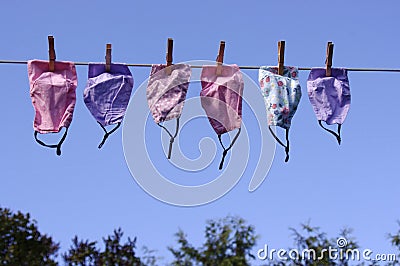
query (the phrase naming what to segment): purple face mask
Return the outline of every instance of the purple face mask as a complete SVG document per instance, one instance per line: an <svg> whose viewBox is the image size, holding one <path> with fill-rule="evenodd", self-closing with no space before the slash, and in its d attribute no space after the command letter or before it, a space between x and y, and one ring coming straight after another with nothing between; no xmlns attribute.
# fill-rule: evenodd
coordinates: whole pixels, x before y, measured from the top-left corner
<svg viewBox="0 0 400 266"><path fill-rule="evenodd" d="M228 151L230 150L237 139L240 133L242 118L242 96L244 85L242 74L238 66L236 65L225 65L220 67L222 67L222 71L221 75L216 75L217 66L205 66L202 68L201 79L202 89L200 94L201 98L201 104L207 115L210 123L214 130L218 135L220 143L224 150L222 159L219 168L222 169L225 157ZM221 140L221 135L235 129L239 129L228 148L225 148Z"/></svg>
<svg viewBox="0 0 400 266"><path fill-rule="evenodd" d="M170 143L168 155L168 159L171 159L172 145L179 131L179 118L182 111L188 88L191 74L190 66L186 64L177 64L169 67L171 71L170 75L165 71L166 65L153 65L151 71L146 92L147 99L149 108L156 123L167 132L170 137ZM161 124L162 122L170 120L175 118L177 119L175 132L173 136L168 129Z"/></svg>
<svg viewBox="0 0 400 266"><path fill-rule="evenodd" d="M330 77L326 77L326 70L322 68L313 68L310 73L307 81L308 95L314 111L321 127L335 136L339 144L341 143L341 138L340 133L341 127L347 115L350 105L351 99L349 83L346 69L336 68L332 68L332 73ZM329 125L338 124L338 133L326 128L322 125L322 121L324 121Z"/></svg>
<svg viewBox="0 0 400 266"><path fill-rule="evenodd" d="M53 72L49 72L49 61L33 60L28 62L28 73L30 85L30 96L35 110L34 129L35 130L34 137L39 144L50 148L56 148L57 155L61 155L61 146L65 139L72 120L76 101L77 76L75 66L72 62L55 62L55 67ZM65 127L66 129L59 143L55 145L50 145L46 144L37 138L37 134L56 133L60 132L62 127Z"/></svg>
<svg viewBox="0 0 400 266"><path fill-rule="evenodd" d="M123 64L111 64L109 73L105 69L105 64L91 64L89 66L87 84L83 95L85 104L93 116L102 128L105 133L103 139L98 148L102 147L109 135L116 131L120 125L125 114L127 106L129 102L133 86L133 77L128 67ZM105 127L113 124L117 125L110 131L108 133Z"/></svg>

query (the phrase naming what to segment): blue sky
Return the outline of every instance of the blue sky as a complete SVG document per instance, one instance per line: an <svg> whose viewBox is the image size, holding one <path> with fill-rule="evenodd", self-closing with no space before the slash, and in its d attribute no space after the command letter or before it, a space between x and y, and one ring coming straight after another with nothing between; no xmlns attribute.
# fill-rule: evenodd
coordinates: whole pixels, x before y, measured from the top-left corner
<svg viewBox="0 0 400 266"><path fill-rule="evenodd" d="M78 75L77 102L73 121L60 158L53 151L41 147L34 142L32 124L34 112L30 99L26 65L0 64L3 116L0 137L1 154L0 205L30 213L39 223L40 229L60 241L63 252L70 244L71 238L76 234L83 238L98 240L120 226L128 236L138 236L138 244L159 250L160 255L170 259L166 246L174 244L173 234L181 227L195 244L201 244L205 220L230 214L241 216L254 225L261 236L256 247L262 248L265 243L272 247L281 248L292 244L289 229L309 220L333 236L344 226L350 226L362 246L381 253L393 251L386 237L387 233L395 231L400 214L398 205L399 197L398 131L396 99L400 98L399 73L349 72L352 103L342 131L342 146L338 146L334 138L319 128L306 93L307 70L299 72L303 95L291 129L291 158L288 164L283 162L284 152L279 146L267 180L252 194L247 189L252 170L247 171L235 188L219 200L203 206L187 208L168 205L151 197L136 184L126 165L122 145L122 129L111 136L102 150L96 149L103 133L84 105L82 96L87 77L87 66L77 66ZM333 67L398 68L400 57L398 50L399 3L395 1L284 1L147 1L71 1L7 1L2 4L0 60L48 59L47 35L54 35L57 60L69 61L103 62L106 43L113 43L113 61L132 63L164 63L167 37L174 38L174 62L194 60L214 60L220 40L226 40L225 63L243 65L275 65L277 61L277 41L286 40L285 64L306 67L324 66L326 41L334 41ZM217 140L211 127L204 126L199 130L182 131L183 149L191 149L191 134L196 131L195 140L208 136ZM135 81L134 91L148 78L150 68L131 68ZM258 70L242 70L253 80L257 80ZM198 95L200 87L190 86L190 95ZM159 131L157 126L148 126L153 130ZM157 150L158 144L148 146Z"/></svg>

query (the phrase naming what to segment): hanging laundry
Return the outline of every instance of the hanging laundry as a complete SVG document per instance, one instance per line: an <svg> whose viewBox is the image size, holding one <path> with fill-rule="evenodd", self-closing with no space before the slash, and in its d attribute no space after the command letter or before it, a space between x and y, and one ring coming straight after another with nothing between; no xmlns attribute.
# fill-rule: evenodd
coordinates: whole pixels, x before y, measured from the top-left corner
<svg viewBox="0 0 400 266"><path fill-rule="evenodd" d="M110 135L118 129L124 117L130 98L134 81L131 73L128 67L124 64L118 64L114 63L110 65L110 71L106 73L106 68L105 64L99 63L90 63L88 70L88 80L83 95L85 104L91 113L103 130L105 134L101 142L98 147L100 149ZM110 131L108 133L105 127L111 125L117 125Z"/></svg>
<svg viewBox="0 0 400 266"><path fill-rule="evenodd" d="M259 70L259 79L262 95L263 95L267 111L268 126L272 135L279 144L285 148L286 155L285 162L289 161L289 130L291 125L291 121L296 111L302 95L300 84L298 78L298 67L290 67L284 66L283 75L278 75L278 67L270 67L262 66ZM286 145L276 136L270 126L278 126L285 129L286 133Z"/></svg>
<svg viewBox="0 0 400 266"><path fill-rule="evenodd" d="M239 135L241 130L242 114L242 96L244 85L242 74L238 66L236 65L221 65L221 74L216 76L217 66L203 66L201 76L201 81L202 89L200 93L202 106L208 116L209 122L218 136L219 141L224 151L219 167L221 170L228 151L232 148ZM238 128L238 130L230 145L226 149L221 140L221 135Z"/></svg>
<svg viewBox="0 0 400 266"><path fill-rule="evenodd" d="M346 69L340 68L332 68L330 77L326 77L326 70L323 68L312 68L307 81L308 96L319 123L322 128L336 137L339 145L341 144L341 127L347 115L350 105L351 99L349 83ZM325 121L327 125L337 124L337 133L323 126L321 121Z"/></svg>
<svg viewBox="0 0 400 266"><path fill-rule="evenodd" d="M179 129L179 121L186 97L191 74L190 66L186 64L176 64L167 67L171 69L171 73L167 73L166 69L166 65L152 65L151 71L147 87L146 94L149 108L152 114L154 120L157 125L164 129L170 137L170 142L168 154L168 159L171 159L172 148L174 140L177 136ZM174 135L164 126L160 123L173 119L176 118L176 127Z"/></svg>
<svg viewBox="0 0 400 266"><path fill-rule="evenodd" d="M30 95L35 111L34 126L34 136L36 141L43 146L56 149L56 154L61 156L61 146L66 138L69 127L73 118L73 114L76 101L77 76L75 66L72 62L54 62L54 71L49 71L49 61L32 60L27 63L28 69L28 74L30 85ZM38 139L38 133L42 134L51 133L58 133L64 127L65 131L58 144L50 145Z"/></svg>

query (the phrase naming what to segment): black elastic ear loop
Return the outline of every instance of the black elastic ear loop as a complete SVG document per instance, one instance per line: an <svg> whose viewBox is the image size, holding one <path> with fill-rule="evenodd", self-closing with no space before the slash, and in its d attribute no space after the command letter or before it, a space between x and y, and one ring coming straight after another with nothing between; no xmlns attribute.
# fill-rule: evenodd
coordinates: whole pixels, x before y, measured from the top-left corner
<svg viewBox="0 0 400 266"><path fill-rule="evenodd" d="M101 143L99 144L98 148L101 149L108 137L120 127L121 123L122 122L118 122L117 124L111 131L107 132L106 128L99 122L98 123L101 127L105 133Z"/></svg>
<svg viewBox="0 0 400 266"><path fill-rule="evenodd" d="M38 139L37 134L38 136L38 131L35 131L34 133L34 137L37 143L43 146L51 148L56 148L56 153L59 157L61 154L61 146L65 140L68 132L68 128L67 127L63 135L58 144L46 144L42 141Z"/></svg>
<svg viewBox="0 0 400 266"><path fill-rule="evenodd" d="M288 162L289 158L289 149L290 145L289 144L289 128L286 128L286 143L288 144L284 145L282 142L275 134L271 128L271 126L268 126L269 130L274 138L279 144L285 148L286 158L285 157L285 162Z"/></svg>
<svg viewBox="0 0 400 266"><path fill-rule="evenodd" d="M322 121L320 120L318 120L319 124L322 128L330 133L335 136L337 140L339 145L341 144L341 124L338 124L338 133L335 132L327 128L326 128L322 125Z"/></svg>
<svg viewBox="0 0 400 266"><path fill-rule="evenodd" d="M233 145L236 141L241 131L241 128L239 128L238 131L232 141L229 147L227 148L225 148L223 144L221 139L221 135L218 135L218 138L221 145L224 151L223 152L222 158L219 166L219 170L221 170L223 168L224 160L226 156L228 151L232 148Z"/></svg>
<svg viewBox="0 0 400 266"><path fill-rule="evenodd" d="M179 118L180 118L179 116L176 120L176 126L175 133L173 136L168 129L159 123L157 123L157 125L164 129L168 134L170 137L170 142L169 146L168 157L166 158L170 159L171 158L172 148L174 140L177 136L179 129Z"/></svg>

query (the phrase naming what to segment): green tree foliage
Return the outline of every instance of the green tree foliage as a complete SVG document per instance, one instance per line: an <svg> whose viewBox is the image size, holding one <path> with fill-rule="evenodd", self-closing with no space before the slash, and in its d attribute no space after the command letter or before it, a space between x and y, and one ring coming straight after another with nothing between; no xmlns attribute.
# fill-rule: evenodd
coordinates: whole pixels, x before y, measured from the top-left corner
<svg viewBox="0 0 400 266"><path fill-rule="evenodd" d="M296 265L303 265L316 266L320 265L341 266L347 266L349 262L350 257L340 254L350 254L349 251L357 249L359 246L351 235L351 229L342 229L337 237L333 238L328 238L326 233L321 232L319 227L313 227L308 224L301 224L301 229L305 235L304 237L300 232L293 228L289 229L293 232L295 244L298 250L314 250L319 259L315 260L307 256L300 256L296 259L291 261ZM338 250L333 255L338 257L334 259L329 258L329 253L325 250L331 247ZM337 240L341 238L346 239L347 243L344 247L338 246Z"/></svg>
<svg viewBox="0 0 400 266"><path fill-rule="evenodd" d="M394 247L396 247L398 253L395 261L389 264L390 266L399 265L400 265L400 221L398 221L399 228L398 231L394 234L389 234L388 237L391 243Z"/></svg>
<svg viewBox="0 0 400 266"><path fill-rule="evenodd" d="M163 257L157 256L157 252L156 250L152 250L145 246L142 249L143 254L141 258L141 261L143 265L150 266L156 266L160 264L159 262L163 259Z"/></svg>
<svg viewBox="0 0 400 266"><path fill-rule="evenodd" d="M174 257L174 261L167 265L183 266L192 266L196 265L207 266L215 265L228 266L245 266L255 264L255 256L251 253L255 248L257 236L254 227L248 224L240 217L229 216L221 219L207 221L205 229L205 242L199 247L194 247L188 240L184 232L180 230L175 234L177 239L177 247L167 247ZM358 262L347 256L340 256L340 254L353 254L347 252L359 248L358 244L351 235L351 230L347 229L341 230L336 238L330 238L317 227L313 227L308 224L302 224L299 230L291 228L294 245L285 250L299 250L299 256L286 256L286 261L278 260L275 252L275 260L265 262L268 266L322 266L375 265L400 266L400 220L397 233L388 234L388 238L397 251L396 261L386 262ZM8 209L0 208L0 265L25 266L51 266L58 265L56 260L59 249L59 244L54 242L52 238L39 232L35 221L31 219L30 214L14 213ZM80 240L76 235L72 240L72 244L67 252L61 256L65 265L78 266L148 266L162 265L161 258L156 256L155 251L147 248L143 249L143 255L140 259L136 253L136 238L132 239L128 238L126 242L122 243L123 231L119 228L110 235L103 239L102 249L98 247L98 243L87 240ZM331 258L328 252L322 250L330 247L337 249L337 258ZM341 237L347 239L347 244L342 247L338 246L337 239ZM318 259L314 260L311 253L301 253L305 250L314 250Z"/></svg>
<svg viewBox="0 0 400 266"><path fill-rule="evenodd" d="M197 248L193 247L188 241L185 234L181 229L176 235L178 244L178 248L168 247L175 259L173 265L178 266L183 265L188 266L195 265L212 266L210 265L233 266L251 265L250 261L256 257L250 252L255 245L257 237L253 226L247 224L242 218L229 216L225 218L217 220L208 220L205 231L205 242L201 247Z"/></svg>
<svg viewBox="0 0 400 266"><path fill-rule="evenodd" d="M90 242L87 240L79 240L76 235L72 240L72 244L69 249L68 252L62 255L64 262L68 265L84 266L89 265L95 265L95 264L99 257L100 252L96 246L96 242Z"/></svg>
<svg viewBox="0 0 400 266"><path fill-rule="evenodd" d="M72 241L72 245L67 253L63 254L63 258L65 263L70 266L95 266L99 265L104 266L142 266L140 258L136 256L135 252L136 244L136 238L132 239L128 238L127 242L121 245L121 241L123 234L121 227L117 230L114 230L114 234L103 239L104 245L104 250L102 251L96 247L97 242L90 242L87 240L78 240L77 235Z"/></svg>
<svg viewBox="0 0 400 266"><path fill-rule="evenodd" d="M30 219L30 214L25 215L20 212L15 214L10 210L6 208L0 208L0 265L38 266L49 265L57 265L55 260L59 247L58 243L53 242L52 238L39 232L35 221Z"/></svg>

